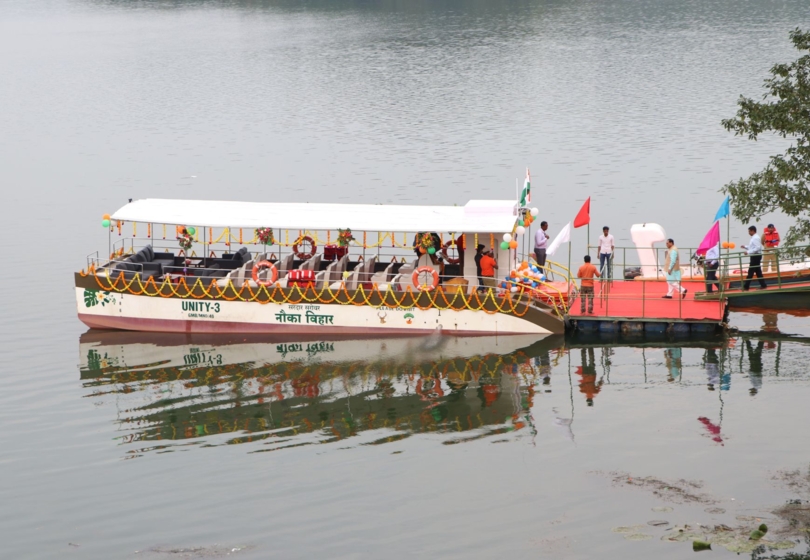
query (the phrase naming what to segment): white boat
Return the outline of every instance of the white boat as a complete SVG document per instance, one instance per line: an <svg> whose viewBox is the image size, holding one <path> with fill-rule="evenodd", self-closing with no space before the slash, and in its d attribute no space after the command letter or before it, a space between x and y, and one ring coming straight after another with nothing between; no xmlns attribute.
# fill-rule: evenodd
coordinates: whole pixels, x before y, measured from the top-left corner
<svg viewBox="0 0 810 560"><path fill-rule="evenodd" d="M88 269L74 275L79 319L91 328L157 332L224 333L422 335L435 332L457 335L525 334L544 335L565 331L562 312L525 294L512 294L496 289L480 289L475 260L477 243L493 248L501 272L517 266L519 247L501 248L505 235L528 246L519 226L531 213L511 200L472 200L464 206L421 206L234 202L218 201L146 199L129 203L109 217L108 258L101 258L98 252L88 257ZM123 233L131 226L133 235Z"/></svg>

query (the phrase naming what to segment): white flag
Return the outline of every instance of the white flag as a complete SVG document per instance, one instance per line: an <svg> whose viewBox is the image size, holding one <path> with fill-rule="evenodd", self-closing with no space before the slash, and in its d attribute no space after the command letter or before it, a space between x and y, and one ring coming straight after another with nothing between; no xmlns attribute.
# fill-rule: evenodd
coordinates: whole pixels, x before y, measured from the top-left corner
<svg viewBox="0 0 810 560"><path fill-rule="evenodd" d="M570 241L571 227L570 221L560 232L554 239L549 247L548 247L546 252L547 256L553 256L554 254L561 245Z"/></svg>

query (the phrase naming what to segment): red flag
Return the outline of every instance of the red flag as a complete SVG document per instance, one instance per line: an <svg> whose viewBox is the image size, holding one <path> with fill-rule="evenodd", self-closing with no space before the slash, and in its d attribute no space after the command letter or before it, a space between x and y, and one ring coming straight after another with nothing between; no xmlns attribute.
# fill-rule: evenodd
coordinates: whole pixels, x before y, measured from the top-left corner
<svg viewBox="0 0 810 560"><path fill-rule="evenodd" d="M581 227L590 223L590 198L589 196L578 213L573 223L573 227L577 228Z"/></svg>

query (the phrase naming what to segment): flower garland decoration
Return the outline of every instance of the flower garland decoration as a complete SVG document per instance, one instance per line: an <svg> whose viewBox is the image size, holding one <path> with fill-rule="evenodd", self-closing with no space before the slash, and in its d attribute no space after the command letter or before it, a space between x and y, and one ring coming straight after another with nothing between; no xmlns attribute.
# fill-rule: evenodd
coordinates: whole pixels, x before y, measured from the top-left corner
<svg viewBox="0 0 810 560"><path fill-rule="evenodd" d="M184 227L182 231L177 237L179 245L184 251L188 251L192 246L193 242L193 238L191 233Z"/></svg>
<svg viewBox="0 0 810 560"><path fill-rule="evenodd" d="M339 233L337 240L338 246L343 247L347 247L351 241L354 241L355 239L352 234L352 230L348 228L346 229L338 229Z"/></svg>
<svg viewBox="0 0 810 560"><path fill-rule="evenodd" d="M435 254L436 250L434 246L434 240L431 233L424 233L419 236L418 243L418 248L421 253Z"/></svg>
<svg viewBox="0 0 810 560"><path fill-rule="evenodd" d="M255 234L259 241L261 243L265 245L275 245L275 240L272 228L262 227L255 230Z"/></svg>

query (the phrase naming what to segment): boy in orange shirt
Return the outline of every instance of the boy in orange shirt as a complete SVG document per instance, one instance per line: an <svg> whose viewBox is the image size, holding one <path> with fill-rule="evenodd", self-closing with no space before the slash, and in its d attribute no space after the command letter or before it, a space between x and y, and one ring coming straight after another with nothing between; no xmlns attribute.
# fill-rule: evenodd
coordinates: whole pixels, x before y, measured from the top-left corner
<svg viewBox="0 0 810 560"><path fill-rule="evenodd" d="M591 259L589 255L584 256L584 264L578 269L577 277L581 279L581 294L580 298L581 306L581 313L585 315L586 303L586 299L588 302L588 313L593 314L594 282L594 277L600 277L600 273L595 266L591 264Z"/></svg>

